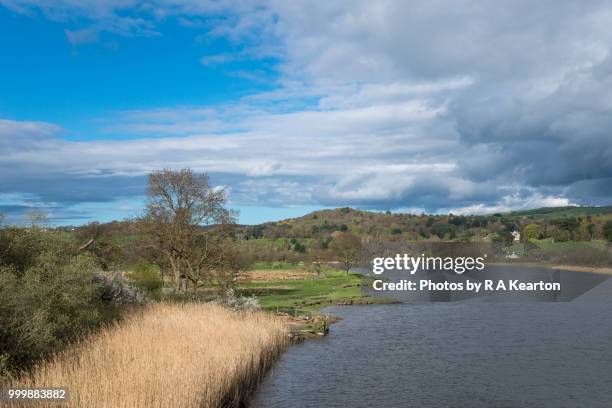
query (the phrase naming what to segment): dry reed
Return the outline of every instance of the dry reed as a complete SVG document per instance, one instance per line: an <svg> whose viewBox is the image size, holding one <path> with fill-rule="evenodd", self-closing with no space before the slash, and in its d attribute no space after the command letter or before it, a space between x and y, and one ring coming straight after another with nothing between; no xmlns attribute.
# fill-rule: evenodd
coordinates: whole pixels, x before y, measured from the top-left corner
<svg viewBox="0 0 612 408"><path fill-rule="evenodd" d="M80 345L38 366L31 377L22 379L17 385L24 387L68 387L70 395L68 407L230 407L243 405L270 366L287 346L287 335L280 320L262 313L234 312L212 304L158 304L148 307L145 311L133 314L117 325L103 330Z"/></svg>

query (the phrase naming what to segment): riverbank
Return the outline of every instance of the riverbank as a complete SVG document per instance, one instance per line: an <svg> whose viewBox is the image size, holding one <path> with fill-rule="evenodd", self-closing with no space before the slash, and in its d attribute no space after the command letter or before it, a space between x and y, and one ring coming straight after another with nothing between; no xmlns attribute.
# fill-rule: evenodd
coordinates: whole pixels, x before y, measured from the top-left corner
<svg viewBox="0 0 612 408"><path fill-rule="evenodd" d="M234 312L215 304L156 304L129 315L121 323L102 330L83 342L37 367L30 378L25 378L12 385L22 387L67 387L70 395L66 407L92 407L141 408L154 406L161 407L238 407L244 405L268 370L289 344L286 328L280 319L265 313ZM30 406L45 406L33 402Z"/></svg>
<svg viewBox="0 0 612 408"><path fill-rule="evenodd" d="M362 287L370 285L370 278L357 273L346 273L333 268L325 267L318 273L297 266L293 268L277 269L258 269L250 271L244 276L238 287L240 293L246 296L256 296L263 309L282 318L286 324L293 340L298 341L305 339L321 336L326 334L330 325L336 321L335 317L320 313L321 309L332 306L397 303L397 299L381 297L371 297L362 293Z"/></svg>

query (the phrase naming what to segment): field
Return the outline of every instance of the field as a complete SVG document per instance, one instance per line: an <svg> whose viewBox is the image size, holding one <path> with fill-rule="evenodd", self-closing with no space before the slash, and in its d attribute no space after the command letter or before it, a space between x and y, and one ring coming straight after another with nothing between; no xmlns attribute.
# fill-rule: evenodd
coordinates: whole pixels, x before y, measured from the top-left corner
<svg viewBox="0 0 612 408"><path fill-rule="evenodd" d="M288 343L286 329L280 320L263 313L238 313L210 304L156 304L143 311L131 314L121 324L102 330L81 344L37 367L31 379L24 379L15 385L26 387L68 387L70 394L69 407L116 407L232 407L241 406Z"/></svg>

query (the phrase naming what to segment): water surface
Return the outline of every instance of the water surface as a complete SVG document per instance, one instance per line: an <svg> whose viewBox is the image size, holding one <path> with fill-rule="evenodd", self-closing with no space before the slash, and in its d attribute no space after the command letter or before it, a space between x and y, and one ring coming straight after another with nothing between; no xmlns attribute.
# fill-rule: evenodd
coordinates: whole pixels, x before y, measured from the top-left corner
<svg viewBox="0 0 612 408"><path fill-rule="evenodd" d="M253 407L549 407L612 407L612 280L607 280L591 289L593 282L598 283L605 279L585 274L563 272L565 281L580 287L582 281L592 279L579 290L566 287L571 295L553 302L548 296L543 301L509 302L502 296L481 296L450 302L419 302L391 305L336 307L326 311L343 318L333 325L329 336L291 347L266 378L252 403Z"/></svg>

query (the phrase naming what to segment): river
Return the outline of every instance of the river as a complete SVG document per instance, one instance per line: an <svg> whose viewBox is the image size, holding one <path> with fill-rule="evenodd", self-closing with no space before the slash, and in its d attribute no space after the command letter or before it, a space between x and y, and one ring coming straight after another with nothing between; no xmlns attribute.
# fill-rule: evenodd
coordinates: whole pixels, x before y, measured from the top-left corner
<svg viewBox="0 0 612 408"><path fill-rule="evenodd" d="M414 298L402 304L340 307L329 308L325 311L343 318L333 326L328 336L291 347L268 375L252 401L251 407L578 407L612 407L612 281L596 275L564 271L553 279L565 282L563 295L509 299L503 296L488 295L455 299L447 302L430 302ZM550 275L550 271L542 269L502 268L502 273Z"/></svg>

